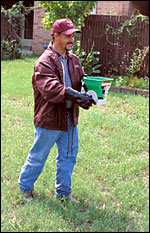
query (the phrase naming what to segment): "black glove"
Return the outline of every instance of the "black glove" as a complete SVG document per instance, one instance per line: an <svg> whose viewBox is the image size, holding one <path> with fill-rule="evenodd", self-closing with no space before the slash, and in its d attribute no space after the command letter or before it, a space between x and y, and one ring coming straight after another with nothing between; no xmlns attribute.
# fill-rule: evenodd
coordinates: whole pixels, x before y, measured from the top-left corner
<svg viewBox="0 0 150 233"><path fill-rule="evenodd" d="M81 107L85 109L89 109L90 106L92 106L92 104L96 104L96 103L93 99L93 98L85 94L81 94L81 93L69 87L66 89L65 96L66 100L70 100L75 103L77 104Z"/></svg>

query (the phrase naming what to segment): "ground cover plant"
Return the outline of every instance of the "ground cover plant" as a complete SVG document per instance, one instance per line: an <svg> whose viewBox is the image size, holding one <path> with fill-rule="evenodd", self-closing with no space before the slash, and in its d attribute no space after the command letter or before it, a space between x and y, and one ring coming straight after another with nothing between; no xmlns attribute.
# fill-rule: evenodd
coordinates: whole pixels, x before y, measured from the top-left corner
<svg viewBox="0 0 150 233"><path fill-rule="evenodd" d="M149 185L149 167L148 160L149 136L148 119L149 99L145 97L122 93L113 93L109 92L107 105L103 106L94 106L88 111L80 109L79 130L79 152L76 165L73 174L72 184L73 190L72 195L81 201L80 205L68 203L63 204L56 200L54 192L55 176L55 161L57 154L56 145L51 151L42 173L36 183L34 191L35 199L33 203L25 203L20 194L18 184L18 179L21 168L34 141L33 108L33 92L31 83L34 63L38 57L24 58L24 59L8 61L2 61L1 66L2 70L1 107L2 126L1 135L2 148L1 165L2 170L1 175L1 202L2 206L1 211L1 231L4 232L149 232L149 193L148 189Z"/></svg>
<svg viewBox="0 0 150 233"><path fill-rule="evenodd" d="M130 77L128 76L112 76L114 75L110 76L114 79L113 86L121 87L134 88L149 90L149 79L148 77L144 79L145 78L138 78L137 76L133 77L128 78Z"/></svg>

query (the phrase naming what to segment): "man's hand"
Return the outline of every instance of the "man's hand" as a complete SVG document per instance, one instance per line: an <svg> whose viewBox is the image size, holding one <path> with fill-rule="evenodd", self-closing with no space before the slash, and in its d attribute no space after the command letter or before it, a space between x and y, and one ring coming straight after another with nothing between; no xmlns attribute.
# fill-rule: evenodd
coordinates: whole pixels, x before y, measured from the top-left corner
<svg viewBox="0 0 150 233"><path fill-rule="evenodd" d="M84 109L88 110L92 104L96 104L96 103L93 99L93 98L85 94L81 94L81 93L69 87L66 89L65 96L66 100L70 100L75 103L77 104Z"/></svg>

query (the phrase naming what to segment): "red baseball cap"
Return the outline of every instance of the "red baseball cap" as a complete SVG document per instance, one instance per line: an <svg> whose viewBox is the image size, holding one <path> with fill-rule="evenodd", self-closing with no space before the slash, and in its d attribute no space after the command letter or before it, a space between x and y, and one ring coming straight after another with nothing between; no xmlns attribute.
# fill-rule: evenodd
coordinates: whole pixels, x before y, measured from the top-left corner
<svg viewBox="0 0 150 233"><path fill-rule="evenodd" d="M73 22L69 19L61 19L57 20L53 25L52 30L52 35L54 35L54 33L62 33L67 35L71 34L75 32L82 32L78 29L75 29Z"/></svg>

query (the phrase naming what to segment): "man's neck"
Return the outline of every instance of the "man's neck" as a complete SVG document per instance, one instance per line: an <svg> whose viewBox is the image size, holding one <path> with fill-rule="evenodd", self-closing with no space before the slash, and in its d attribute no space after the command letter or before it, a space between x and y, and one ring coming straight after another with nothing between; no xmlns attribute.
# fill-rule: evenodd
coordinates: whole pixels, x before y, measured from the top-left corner
<svg viewBox="0 0 150 233"><path fill-rule="evenodd" d="M53 49L57 51L58 53L62 55L65 60L66 57L66 50L62 50L62 49L55 45L55 44L54 42L52 46L53 48Z"/></svg>

